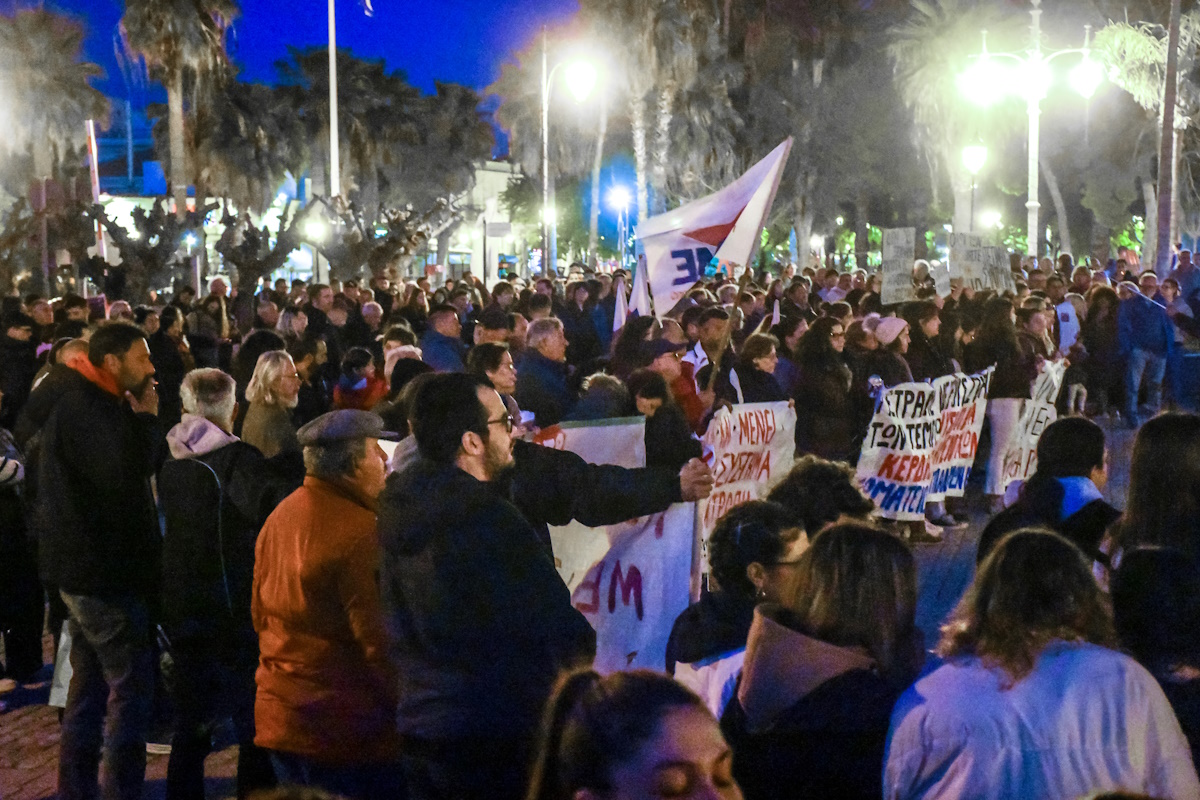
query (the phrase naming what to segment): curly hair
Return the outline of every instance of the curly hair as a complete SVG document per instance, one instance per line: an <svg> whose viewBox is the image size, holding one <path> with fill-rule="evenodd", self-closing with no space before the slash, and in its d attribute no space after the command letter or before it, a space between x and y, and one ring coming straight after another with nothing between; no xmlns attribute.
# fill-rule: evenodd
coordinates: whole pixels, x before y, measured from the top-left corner
<svg viewBox="0 0 1200 800"><path fill-rule="evenodd" d="M767 499L784 507L790 516L812 536L824 527L844 516L864 520L875 508L874 502L864 495L859 488L853 470L845 464L824 459L814 455L807 455L796 461L790 472L768 493Z"/></svg>
<svg viewBox="0 0 1200 800"><path fill-rule="evenodd" d="M980 566L975 579L944 627L935 653L946 659L968 656L979 657L987 666L1002 668L1014 684L1031 673L1042 650L1055 640L1114 647L1116 639L1108 601L1091 573L1088 562L1079 547L1048 529L1024 528L1005 536Z"/></svg>

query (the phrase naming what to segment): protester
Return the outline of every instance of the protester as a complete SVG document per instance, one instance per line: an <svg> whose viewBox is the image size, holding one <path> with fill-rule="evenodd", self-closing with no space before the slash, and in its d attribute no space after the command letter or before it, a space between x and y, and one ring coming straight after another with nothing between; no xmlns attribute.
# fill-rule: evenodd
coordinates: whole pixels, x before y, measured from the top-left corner
<svg viewBox="0 0 1200 800"><path fill-rule="evenodd" d="M1003 535L1020 528L1041 526L1053 530L1075 544L1093 561L1107 566L1108 558L1100 547L1107 530L1122 515L1103 498L1102 492L1107 482L1107 457L1104 432L1096 423L1080 417L1058 419L1046 427L1037 443L1037 470L1021 487L1018 501L994 517L985 528L979 540L976 561L981 563Z"/></svg>
<svg viewBox="0 0 1200 800"><path fill-rule="evenodd" d="M1115 401L1118 406L1124 396L1124 373L1118 324L1119 301L1116 292L1109 286L1095 286L1091 292L1081 337L1086 352L1087 392L1093 403L1096 415L1104 415L1110 412L1110 401Z"/></svg>
<svg viewBox="0 0 1200 800"><path fill-rule="evenodd" d="M831 524L841 521L868 521L876 506L861 490L852 468L845 464L810 455L798 459L787 474L771 488L766 499L783 507L793 522L812 536Z"/></svg>
<svg viewBox="0 0 1200 800"><path fill-rule="evenodd" d="M741 669L754 609L759 602L779 602L793 592L797 560L809 543L803 529L789 523L787 512L777 504L764 501L749 501L733 508L718 520L708 541L709 590L676 618L666 647L666 671L698 694L714 715L719 718L733 695Z"/></svg>
<svg viewBox="0 0 1200 800"><path fill-rule="evenodd" d="M569 369L567 363L568 340L565 336L563 323L553 317L531 323L527 336L528 348L519 367L514 397L521 408L535 414L535 424L540 428L548 427L559 422L567 416L574 406L576 399L568 384Z"/></svg>
<svg viewBox="0 0 1200 800"><path fill-rule="evenodd" d="M1170 706L1153 677L1132 659L1111 649L1115 639L1107 603L1080 550L1054 533L1023 529L1003 538L981 565L973 583L946 626L936 652L948 662L920 680L903 695L893 711L884 776L885 798L996 796L1070 800L1095 792L1120 789L1157 797L1200 797L1200 787L1187 742Z"/></svg>
<svg viewBox="0 0 1200 800"><path fill-rule="evenodd" d="M588 421L612 419L627 416L633 403L626 387L619 379L601 372L597 372L583 379L579 399L571 413L567 416L568 421Z"/></svg>
<svg viewBox="0 0 1200 800"><path fill-rule="evenodd" d="M646 417L645 430L646 464L677 470L690 460L702 456L702 446L693 434L682 411L674 401L666 381L662 374L649 368L636 370L630 375L626 384L637 411Z"/></svg>
<svg viewBox="0 0 1200 800"><path fill-rule="evenodd" d="M259 357L246 392L249 408L246 413L241 433L243 440L258 449L268 459L283 453L298 453L300 449L290 411L298 405L300 385L302 381L293 361L286 351L278 350L264 353Z"/></svg>
<svg viewBox="0 0 1200 800"><path fill-rule="evenodd" d="M697 380L697 391L702 392L709 387L701 384L700 372L703 368L719 361L722 369L728 370L732 364L733 358L732 351L729 347L729 315L724 309L714 307L703 310L697 317L698 338L693 348L684 355L682 361L690 365Z"/></svg>
<svg viewBox="0 0 1200 800"><path fill-rule="evenodd" d="M698 697L665 676L643 669L601 677L591 670L565 674L559 681L544 713L537 758L526 800L577 800L606 797L619 798L671 797L692 800L741 800L742 796L731 774L731 753L716 723Z"/></svg>
<svg viewBox="0 0 1200 800"><path fill-rule="evenodd" d="M204 800L204 760L211 750L214 728L223 712L232 718L239 743L237 781L239 799L276 783L266 754L254 745L255 670L258 664L258 642L251 619L250 606L256 538L271 511L299 485L299 477L290 476L232 434L236 403L234 378L216 369L190 371L181 384L183 419L166 434L172 459L163 466L156 483L164 510L162 625L169 640L172 663L171 695L175 718L167 777L168 800Z"/></svg>
<svg viewBox="0 0 1200 800"><path fill-rule="evenodd" d="M777 350L778 341L768 334L750 334L738 353L736 361L726 376L718 382L717 398L733 404L787 401L788 398L773 376L778 360Z"/></svg>
<svg viewBox="0 0 1200 800"><path fill-rule="evenodd" d="M437 372L462 372L465 367L463 360L466 348L461 339L462 326L457 309L453 306L442 304L434 307L428 314L427 327L421 341L422 358Z"/></svg>
<svg viewBox="0 0 1200 800"><path fill-rule="evenodd" d="M12 430L31 390L35 376L38 372L37 341L33 339L34 320L25 314L18 312L7 316L0 323L4 334L0 338L0 427Z"/></svg>
<svg viewBox="0 0 1200 800"><path fill-rule="evenodd" d="M183 313L173 306L167 306L162 310L158 331L148 337L148 342L152 362L155 367L160 403L160 420L165 430L177 423L183 414L180 396L180 389L184 376L196 366L185 334Z"/></svg>
<svg viewBox="0 0 1200 800"><path fill-rule="evenodd" d="M798 373L796 364L798 345L808 328L807 323L803 318L782 318L778 323L771 326L769 332L779 343L777 350L778 362L773 375L777 383L787 396L792 396Z"/></svg>
<svg viewBox="0 0 1200 800"><path fill-rule="evenodd" d="M100 796L102 775L104 798L140 800L144 781L147 731L150 722L154 675L150 613L158 595L161 537L151 485L160 440L153 366L143 332L134 325L118 322L101 327L90 339L88 358L70 362L78 373L59 397L41 433L37 502L33 516L42 579L59 590L69 613L72 677L63 718L59 757L58 795L65 800L88 800Z"/></svg>
<svg viewBox="0 0 1200 800"><path fill-rule="evenodd" d="M885 388L913 381L912 373L905 357L911 340L910 325L899 317L887 317L880 320L874 331L874 335L880 346L873 352L869 362L870 372L881 379Z"/></svg>
<svg viewBox="0 0 1200 800"><path fill-rule="evenodd" d="M387 637L377 580L380 563L375 512L386 474L386 457L378 442L383 433L379 417L360 410L337 410L312 421L298 432L307 474L303 486L283 500L266 521L256 544L251 610L260 650L255 708L256 744L268 750L279 782L318 787L353 800L404 797L395 714L397 675L387 657Z"/></svg>
<svg viewBox="0 0 1200 800"><path fill-rule="evenodd" d="M383 550L381 585L391 633L391 653L400 677L397 715L410 798L519 798L524 792L538 714L560 669L590 663L595 651L595 632L571 603L570 594L533 527L513 504L491 488L513 465L512 420L498 394L470 376L434 376L420 387L412 407L412 426L421 459L391 480L380 502L379 535Z"/></svg>
<svg viewBox="0 0 1200 800"><path fill-rule="evenodd" d="M791 589L779 602L760 605L755 611L737 694L721 719L722 729L734 750L734 775L749 798L879 798L882 792L880 776L891 710L900 692L915 676L922 662L921 637L914 623L917 590L915 561L907 547L890 534L863 524L838 524L816 535L795 566Z"/></svg>
<svg viewBox="0 0 1200 800"><path fill-rule="evenodd" d="M331 410L331 402L332 392L329 388L321 368L327 362L327 351L325 343L319 339L306 337L295 340L288 345L287 352L292 358L300 379L300 387L297 394L297 403L292 412L293 421L298 425L303 425Z"/></svg>
<svg viewBox="0 0 1200 800"><path fill-rule="evenodd" d="M24 460L10 432L0 428L0 640L3 644L4 662L0 677L1 693L15 689L18 685L33 681L43 666L42 637L44 602L42 587L39 581L35 550L28 534L21 491L26 477Z"/></svg>
<svg viewBox="0 0 1200 800"><path fill-rule="evenodd" d="M812 454L825 458L849 462L857 456L857 444L861 435L857 429L855 410L851 400L852 373L841 358L846 341L845 330L840 323L827 316L816 320L800 340L796 350L796 375L793 392L797 417L796 434L796 454Z"/></svg>
<svg viewBox="0 0 1200 800"><path fill-rule="evenodd" d="M1144 388L1149 417L1155 415L1161 407L1161 393L1167 360L1174 342L1174 329L1164 307L1137 292L1120 303L1118 314L1118 339L1125 362L1125 395L1123 409L1128 427L1136 428L1140 422L1139 394Z"/></svg>
<svg viewBox="0 0 1200 800"><path fill-rule="evenodd" d="M374 358L369 349L361 347L351 347L342 360L341 375L333 391L333 409L354 409L368 411L384 399L388 392L388 383L382 378L377 376Z"/></svg>

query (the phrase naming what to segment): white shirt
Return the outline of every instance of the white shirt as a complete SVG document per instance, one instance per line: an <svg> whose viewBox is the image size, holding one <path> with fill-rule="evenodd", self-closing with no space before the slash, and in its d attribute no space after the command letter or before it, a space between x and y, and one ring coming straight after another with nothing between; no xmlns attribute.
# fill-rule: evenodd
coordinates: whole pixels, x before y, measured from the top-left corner
<svg viewBox="0 0 1200 800"><path fill-rule="evenodd" d="M715 717L719 720L729 702L735 695L738 678L741 674L745 658L745 649L741 648L693 664L683 663L676 663L674 677L676 681L689 688L703 700Z"/></svg>
<svg viewBox="0 0 1200 800"><path fill-rule="evenodd" d="M681 361L692 364L693 366L693 379L699 392L703 388L699 385L698 376L701 368L709 364L709 357L703 348L701 343L697 341L697 344L682 357Z"/></svg>
<svg viewBox="0 0 1200 800"><path fill-rule="evenodd" d="M1072 800L1097 792L1117 789L1177 800L1200 798L1200 787L1187 742L1172 710L1155 679L1134 660L1118 652L1090 644L1051 643L1043 652L1033 672L1010 688L1002 688L1002 672L985 668L977 658L967 658L947 663L919 681L900 698L893 712L885 762L884 800L923 798L1034 798L1041 800Z"/></svg>
<svg viewBox="0 0 1200 800"><path fill-rule="evenodd" d="M1056 306L1059 330L1059 351L1065 354L1077 341L1081 331L1081 327L1075 307L1068 299Z"/></svg>

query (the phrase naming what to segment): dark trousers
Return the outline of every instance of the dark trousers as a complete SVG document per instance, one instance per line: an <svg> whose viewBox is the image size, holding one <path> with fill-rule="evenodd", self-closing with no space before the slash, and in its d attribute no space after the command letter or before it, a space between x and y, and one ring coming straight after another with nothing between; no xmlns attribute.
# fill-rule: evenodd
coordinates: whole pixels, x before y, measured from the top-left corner
<svg viewBox="0 0 1200 800"><path fill-rule="evenodd" d="M69 628L72 638L70 659L73 672L62 722L58 780L59 800L141 800L146 760L145 737L151 719L154 690L153 650L147 606L142 599L130 596L115 599L60 593L69 613ZM102 752L104 783L99 780Z"/></svg>
<svg viewBox="0 0 1200 800"><path fill-rule="evenodd" d="M23 530L0 531L0 633L3 637L5 658L4 668L0 675L19 681L30 680L43 666L42 635L45 604L42 586L38 580L36 559Z"/></svg>
<svg viewBox="0 0 1200 800"><path fill-rule="evenodd" d="M531 750L528 737L514 736L510 739L476 738L432 741L404 738L401 749L409 800L520 800L525 797L531 770Z"/></svg>
<svg viewBox="0 0 1200 800"><path fill-rule="evenodd" d="M290 785L317 788L351 800L406 800L407 795L403 773L399 764L339 765L323 764L300 755L269 750L271 764L280 785Z"/></svg>
<svg viewBox="0 0 1200 800"><path fill-rule="evenodd" d="M233 632L221 636L171 640L172 669L169 684L174 713L171 755L168 762L166 796L168 800L204 800L204 761L212 749L212 740L216 724L227 717L232 720L238 741L237 797L243 800L256 791L272 788L276 782L268 754L254 744L255 673L258 660L257 642L252 633L240 641Z"/></svg>

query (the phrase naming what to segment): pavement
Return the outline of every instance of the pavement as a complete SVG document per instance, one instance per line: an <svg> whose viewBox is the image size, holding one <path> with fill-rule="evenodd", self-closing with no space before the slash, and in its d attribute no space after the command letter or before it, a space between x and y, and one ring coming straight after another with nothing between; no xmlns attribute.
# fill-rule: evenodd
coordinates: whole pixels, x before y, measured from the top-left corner
<svg viewBox="0 0 1200 800"><path fill-rule="evenodd" d="M49 692L49 677L45 682L0 696L0 797L4 800L39 800L56 797L56 777L59 737L59 710L45 705ZM978 498L973 498L970 526L946 530L940 544L921 544L914 547L918 568L919 591L916 618L930 648L937 640L939 627L956 604L974 576L974 560L978 538L987 519ZM1134 432L1106 420L1097 419L1107 431L1109 454L1109 481L1105 491L1106 498L1118 508L1123 508ZM235 796L237 745L225 744L206 761L206 793L209 798L226 798ZM145 800L165 799L166 755L148 755ZM931 655L926 664L926 672L938 664ZM50 638L46 637L47 662L52 644Z"/></svg>

